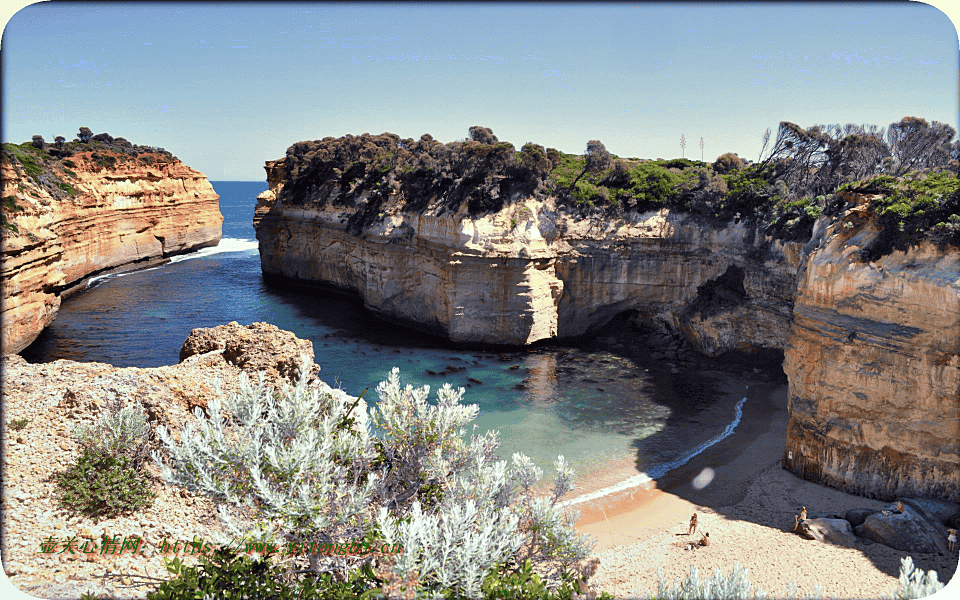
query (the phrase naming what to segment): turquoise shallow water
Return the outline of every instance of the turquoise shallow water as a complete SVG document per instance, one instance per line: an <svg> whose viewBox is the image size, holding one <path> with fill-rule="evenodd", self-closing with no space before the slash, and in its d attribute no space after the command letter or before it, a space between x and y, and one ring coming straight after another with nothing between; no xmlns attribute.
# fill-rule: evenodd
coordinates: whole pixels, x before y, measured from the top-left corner
<svg viewBox="0 0 960 600"><path fill-rule="evenodd" d="M722 434L736 418L735 402L717 393L715 381L672 371L663 364L624 354L596 340L583 340L578 347L558 345L523 349L465 348L380 320L363 309L361 301L311 290L279 290L263 283L251 220L256 195L267 187L261 182L214 182L225 219L221 244L152 269L94 279L85 291L65 299L58 318L23 354L31 363L65 359L106 362L119 366L151 367L177 363L180 346L194 327L210 327L233 321L245 324L263 320L312 341L323 379L355 395L370 385L368 397L375 399L374 387L396 365L404 382L437 388L445 382L466 389L464 401L480 405L479 430L500 430L501 458L507 459L516 451L530 455L549 475L554 458L561 453L583 477L603 471L611 461L635 459L638 469L656 474Z"/></svg>

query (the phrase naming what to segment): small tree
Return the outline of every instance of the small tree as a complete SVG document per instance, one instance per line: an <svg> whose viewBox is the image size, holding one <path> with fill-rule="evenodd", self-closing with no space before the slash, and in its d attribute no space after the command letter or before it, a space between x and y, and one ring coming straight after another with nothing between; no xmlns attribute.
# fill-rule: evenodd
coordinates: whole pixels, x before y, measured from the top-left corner
<svg viewBox="0 0 960 600"><path fill-rule="evenodd" d="M32 143L33 147L37 148L42 150L44 148L45 144L44 138L40 135L34 135L32 138Z"/></svg>
<svg viewBox="0 0 960 600"><path fill-rule="evenodd" d="M718 157L713 166L714 170L719 174L726 174L741 169L744 164L737 154L728 152Z"/></svg>
<svg viewBox="0 0 960 600"><path fill-rule="evenodd" d="M498 138L493 134L492 129L480 126L473 126L469 128L469 134L471 140L485 144L495 144L498 142Z"/></svg>
<svg viewBox="0 0 960 600"><path fill-rule="evenodd" d="M94 134L88 127L80 127L78 135L78 138L81 143L86 143L90 141Z"/></svg>
<svg viewBox="0 0 960 600"><path fill-rule="evenodd" d="M57 153L60 156L62 156L64 152L64 146L66 139L62 136L56 136L55 141Z"/></svg>
<svg viewBox="0 0 960 600"><path fill-rule="evenodd" d="M572 192L580 179L588 172L595 172L604 170L610 166L612 159L610 154L599 140L588 141L586 150L584 154L585 162L584 168L578 176L573 181L568 191Z"/></svg>

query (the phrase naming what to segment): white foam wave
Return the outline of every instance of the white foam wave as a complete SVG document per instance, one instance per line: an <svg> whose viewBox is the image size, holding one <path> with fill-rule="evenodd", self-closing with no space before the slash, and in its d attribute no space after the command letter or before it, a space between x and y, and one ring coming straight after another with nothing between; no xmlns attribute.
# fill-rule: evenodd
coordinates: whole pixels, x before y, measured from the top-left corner
<svg viewBox="0 0 960 600"><path fill-rule="evenodd" d="M186 254L175 256L170 258L168 263L150 268L118 273L112 273L96 276L91 278L87 281L86 288L88 289L104 281L133 273L141 273L161 268L167 264L177 263L186 260L208 256L222 253L244 251L258 249L258 242L244 239L232 238L222 238L217 246L203 248L197 251Z"/></svg>
<svg viewBox="0 0 960 600"><path fill-rule="evenodd" d="M748 397L743 397L737 404L735 408L735 419L727 425L723 432L692 449L673 461L656 465L644 472L612 486L559 503L558 508L597 499L621 491L642 485L661 477L668 472L685 464L694 457L732 434L742 417L742 407Z"/></svg>
<svg viewBox="0 0 960 600"><path fill-rule="evenodd" d="M180 262L186 260L208 256L222 253L244 251L258 248L258 242L255 240L249 240L233 238L222 238L217 246L203 248L197 251L186 254L175 256L170 258L170 263Z"/></svg>

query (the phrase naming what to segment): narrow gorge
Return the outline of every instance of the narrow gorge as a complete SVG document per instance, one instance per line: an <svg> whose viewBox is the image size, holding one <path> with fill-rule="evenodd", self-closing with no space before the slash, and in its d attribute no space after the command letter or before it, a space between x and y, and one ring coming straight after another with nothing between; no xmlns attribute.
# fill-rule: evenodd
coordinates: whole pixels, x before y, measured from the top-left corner
<svg viewBox="0 0 960 600"><path fill-rule="evenodd" d="M383 317L466 343L522 345L587 335L625 312L706 354L783 352L791 406L782 466L805 478L881 500L913 494L960 501L960 249L952 238L895 245L875 206L900 192L870 193L870 184L818 198L820 204L780 202L764 215L761 203L772 197L735 165L696 169L691 161L621 160L594 177L583 196L577 186L590 164L529 143L518 153L510 144L469 141L443 145L426 135L418 141L366 135L294 144L283 159L265 164L270 188L260 196L254 219L265 280L328 287L359 296L368 308ZM580 172L569 188L556 182ZM956 178L931 174L930 182Z"/></svg>
<svg viewBox="0 0 960 600"><path fill-rule="evenodd" d="M133 145L103 133L86 142L75 141L62 148L37 148L29 143L21 145L5 144L2 163L2 197L19 208L4 212L13 228L4 228L0 275L3 279L2 316L2 353L15 353L24 349L55 319L62 299L91 276L139 266L219 243L222 223L217 194L205 176L161 149Z"/></svg>

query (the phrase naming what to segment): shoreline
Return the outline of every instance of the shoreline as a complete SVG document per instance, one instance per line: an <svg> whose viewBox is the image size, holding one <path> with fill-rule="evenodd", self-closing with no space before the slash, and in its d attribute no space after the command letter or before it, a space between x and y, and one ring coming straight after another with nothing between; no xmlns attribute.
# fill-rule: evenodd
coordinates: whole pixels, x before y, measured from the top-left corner
<svg viewBox="0 0 960 600"><path fill-rule="evenodd" d="M595 589L631 599L639 592L656 592L659 567L668 585L689 574L690 566L697 566L702 578L712 576L717 568L727 575L736 562L749 570L749 581L775 597L783 597L790 582L796 583L798 595L813 594L818 584L824 597L853 598L880 598L893 594L897 588L901 556L909 554L859 538L847 546L807 540L791 532L794 517L801 504L809 508L811 517L844 512L855 507L885 508L889 503L857 496L806 481L781 468L787 417L787 385L779 382L750 383L742 419L732 434L654 481L573 505L580 513L576 529L596 539L593 555L600 559L600 567L591 582ZM911 557L918 568L936 570L942 583L950 580L958 568L957 552L947 556L916 554ZM685 542L699 539L699 532L710 532L711 546L685 550ZM698 534L687 537L689 518L695 512L699 515ZM720 376L727 396L736 395L733 378ZM626 461L614 461L611 470L622 474ZM597 478L587 482L587 494L595 491Z"/></svg>

